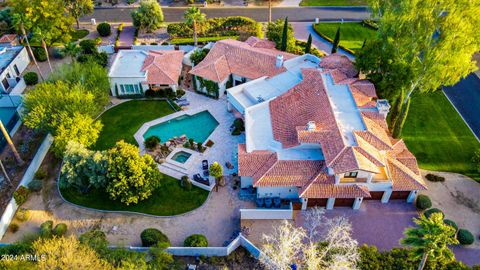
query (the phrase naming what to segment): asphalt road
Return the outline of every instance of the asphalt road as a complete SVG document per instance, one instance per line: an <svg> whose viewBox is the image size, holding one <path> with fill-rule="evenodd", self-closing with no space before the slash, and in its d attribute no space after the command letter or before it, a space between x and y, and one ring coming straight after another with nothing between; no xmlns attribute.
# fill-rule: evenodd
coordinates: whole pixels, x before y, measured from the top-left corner
<svg viewBox="0 0 480 270"><path fill-rule="evenodd" d="M274 20L279 18L284 19L287 15L290 22L312 22L316 17L323 21L347 20L360 20L368 18L370 14L366 7L274 7L272 10L272 17ZM204 8L200 9L209 17L240 16L245 16L261 22L268 20L268 7L227 7L225 8ZM112 22L131 22L131 18L130 14L133 8L102 8L95 9L93 14L82 18L81 21L90 21L91 18L95 18L97 22L105 21ZM186 8L162 7L166 22L172 22L183 21L183 14Z"/></svg>

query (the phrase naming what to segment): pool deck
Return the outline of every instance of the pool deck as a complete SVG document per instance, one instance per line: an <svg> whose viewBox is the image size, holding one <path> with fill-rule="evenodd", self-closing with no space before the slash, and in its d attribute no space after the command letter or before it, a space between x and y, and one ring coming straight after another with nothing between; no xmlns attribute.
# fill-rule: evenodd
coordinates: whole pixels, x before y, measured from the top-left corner
<svg viewBox="0 0 480 270"><path fill-rule="evenodd" d="M191 179L194 174L200 173L202 176L202 160L207 160L211 164L216 161L222 165L224 170L224 176L238 171L236 167L230 170L225 167L226 161L236 166L236 150L239 143L245 142L245 138L244 134L237 136L232 136L230 132L230 128L235 118L233 114L227 111L227 101L225 96L217 100L191 92L187 92L186 97L190 104L186 109L145 123L134 135L134 137L138 143L141 153L145 153L143 134L151 127L183 115L192 115L206 110L217 120L219 124L206 141L211 140L215 143L203 153L199 153L182 147L177 147L174 152L180 151L185 151L193 154L185 164L175 164L169 161L158 165L159 170L163 173L179 179L183 176L188 175ZM214 179L210 176L210 183L214 184Z"/></svg>

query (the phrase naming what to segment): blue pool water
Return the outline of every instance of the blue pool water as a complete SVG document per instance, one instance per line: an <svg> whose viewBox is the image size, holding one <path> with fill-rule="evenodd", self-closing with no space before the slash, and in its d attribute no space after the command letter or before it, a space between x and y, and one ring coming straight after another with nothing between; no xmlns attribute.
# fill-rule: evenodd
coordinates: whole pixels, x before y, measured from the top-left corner
<svg viewBox="0 0 480 270"><path fill-rule="evenodd" d="M179 137L185 134L189 139L192 138L196 142L205 142L210 135L219 124L215 118L207 111L204 111L191 116L187 115L180 116L156 125L149 128L142 137L147 138L154 135L160 138L161 142L165 142L174 137Z"/></svg>
<svg viewBox="0 0 480 270"><path fill-rule="evenodd" d="M174 160L180 163L185 163L191 155L192 154L185 152L181 151L176 153L175 153L172 158Z"/></svg>

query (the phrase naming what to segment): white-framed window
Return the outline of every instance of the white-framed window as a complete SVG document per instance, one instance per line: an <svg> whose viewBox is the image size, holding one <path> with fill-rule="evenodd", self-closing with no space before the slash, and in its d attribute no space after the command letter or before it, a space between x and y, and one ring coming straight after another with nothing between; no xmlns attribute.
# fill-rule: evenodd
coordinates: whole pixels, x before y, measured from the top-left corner
<svg viewBox="0 0 480 270"><path fill-rule="evenodd" d="M358 174L358 172L347 172L344 177L347 178L356 178Z"/></svg>

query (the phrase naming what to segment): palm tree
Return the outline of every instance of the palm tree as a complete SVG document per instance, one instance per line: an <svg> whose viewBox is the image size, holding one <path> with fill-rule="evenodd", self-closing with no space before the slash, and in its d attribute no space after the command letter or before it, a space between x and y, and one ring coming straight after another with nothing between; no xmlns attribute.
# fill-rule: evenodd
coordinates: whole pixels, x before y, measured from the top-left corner
<svg viewBox="0 0 480 270"><path fill-rule="evenodd" d="M70 56L73 63L74 62L75 62L76 57L79 55L81 49L80 48L75 42L69 42L64 45L64 51L65 55Z"/></svg>
<svg viewBox="0 0 480 270"><path fill-rule="evenodd" d="M2 121L0 119L0 128L7 142L13 153L15 157L15 158L20 166L24 164L24 162L22 158L20 156L16 148L11 139L9 134L5 128Z"/></svg>
<svg viewBox="0 0 480 270"><path fill-rule="evenodd" d="M53 68L52 68L49 56L47 45L45 41L45 39L48 34L48 33L37 27L38 28L34 29L34 34L40 38L41 44L45 52L47 57L47 61L51 72L53 72Z"/></svg>
<svg viewBox="0 0 480 270"><path fill-rule="evenodd" d="M272 21L272 7L271 0L269 0L269 4L268 6L269 12L268 23L271 23Z"/></svg>
<svg viewBox="0 0 480 270"><path fill-rule="evenodd" d="M27 48L34 63L43 82L44 78L43 75L34 55L29 42L28 37L25 30L26 18L23 16L19 14L14 14L13 19L14 24L17 29L21 34L23 38L27 44Z"/></svg>
<svg viewBox="0 0 480 270"><path fill-rule="evenodd" d="M408 228L404 231L405 237L399 241L403 244L411 247L415 259L421 259L418 270L422 270L429 259L432 263L440 263L445 264L454 260L454 254L448 247L448 245L458 244L458 241L455 237L455 229L448 225L444 224L443 219L443 213L434 213L427 219L423 214L418 218L414 218L414 221L417 225L417 227L412 227Z"/></svg>
<svg viewBox="0 0 480 270"><path fill-rule="evenodd" d="M198 24L199 24L205 21L206 17L205 13L201 13L200 9L196 7L191 7L185 11L184 16L186 23L192 25L193 29L194 41L194 46L197 46L197 30Z"/></svg>

